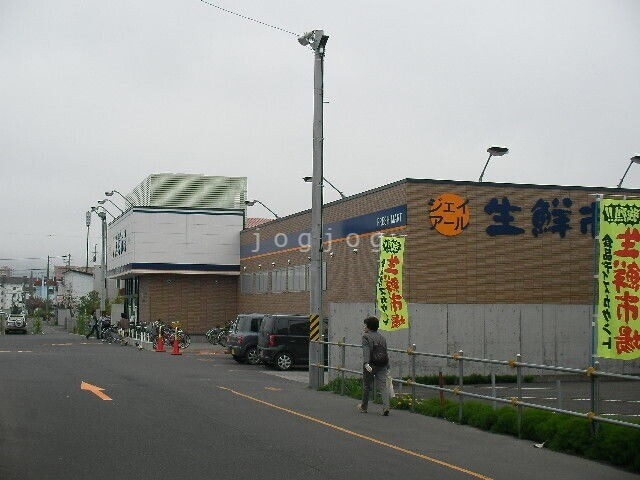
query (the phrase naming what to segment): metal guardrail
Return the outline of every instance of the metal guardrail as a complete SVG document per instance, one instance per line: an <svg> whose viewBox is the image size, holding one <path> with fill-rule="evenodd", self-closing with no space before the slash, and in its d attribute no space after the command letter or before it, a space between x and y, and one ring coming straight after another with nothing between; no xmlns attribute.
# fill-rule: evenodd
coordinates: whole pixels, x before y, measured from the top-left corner
<svg viewBox="0 0 640 480"><path fill-rule="evenodd" d="M408 355L410 359L410 375L408 379L400 378L393 378L392 382L411 388L411 411L415 403L417 388L453 394L459 398L458 423L462 422L464 397L492 401L495 407L499 403L509 404L517 407L517 424L519 436L521 432L522 412L525 407L559 413L587 419L592 422L593 428L597 429L598 422L613 424L640 429L640 424L612 418L608 418L598 414L601 399L600 392L600 380L605 378L629 381L640 381L640 376L622 374L600 371L598 362L584 369L528 363L522 362L520 354L509 360L501 360L466 357L462 349L453 355L419 352L414 344L404 350L389 348L388 351ZM524 401L522 392L524 379L523 368L567 374L587 375L590 385L590 409L587 413ZM509 398L498 397L495 393L495 374L491 374L492 382L492 395L485 395L464 391L464 364L470 362L494 365L507 366L515 370L517 395ZM458 383L454 388L419 383L415 381L416 375L416 358L420 356L451 360L457 362L457 371ZM346 372L362 376L362 371L346 368L346 348L353 348L362 349L362 345L346 343L344 336L339 342L318 341L318 343L340 347L340 362L339 366L325 365L324 368L339 372L342 380L341 395L344 395L344 382ZM315 368L323 368L319 364L315 364Z"/></svg>

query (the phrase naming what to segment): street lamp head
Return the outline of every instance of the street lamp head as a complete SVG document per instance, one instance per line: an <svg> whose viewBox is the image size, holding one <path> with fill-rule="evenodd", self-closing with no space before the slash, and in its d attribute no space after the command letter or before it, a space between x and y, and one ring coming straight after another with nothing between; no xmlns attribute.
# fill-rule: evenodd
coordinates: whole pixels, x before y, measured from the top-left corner
<svg viewBox="0 0 640 480"><path fill-rule="evenodd" d="M114 193L113 189L112 191L105 191L105 196L112 196Z"/></svg>
<svg viewBox="0 0 640 480"><path fill-rule="evenodd" d="M298 42L303 46L308 46L313 35L313 32L308 32L298 38Z"/></svg>
<svg viewBox="0 0 640 480"><path fill-rule="evenodd" d="M256 201L254 200L246 200L245 203L246 206L251 206L255 205Z"/></svg>
<svg viewBox="0 0 640 480"><path fill-rule="evenodd" d="M106 201L106 199L104 199L97 202L97 203L101 205L105 205L104 204Z"/></svg>
<svg viewBox="0 0 640 480"><path fill-rule="evenodd" d="M308 32L298 38L298 42L303 46L310 46L310 48L316 51L323 49L327 42L329 37L325 35L323 30L314 30L309 32Z"/></svg>
<svg viewBox="0 0 640 480"><path fill-rule="evenodd" d="M489 156L479 177L479 182L483 182L483 177L490 159L494 156L503 156L509 152L508 148L492 146L487 149Z"/></svg>
<svg viewBox="0 0 640 480"><path fill-rule="evenodd" d="M509 149L505 147L500 147L492 146L487 149L487 152L492 156L502 156L508 153Z"/></svg>
<svg viewBox="0 0 640 480"><path fill-rule="evenodd" d="M623 182L632 164L640 164L640 155L636 155L632 157L631 156L629 164L618 184L616 188L621 188Z"/></svg>
<svg viewBox="0 0 640 480"><path fill-rule="evenodd" d="M303 177L303 181L306 182L311 182L313 177L308 176L304 176L306 177Z"/></svg>

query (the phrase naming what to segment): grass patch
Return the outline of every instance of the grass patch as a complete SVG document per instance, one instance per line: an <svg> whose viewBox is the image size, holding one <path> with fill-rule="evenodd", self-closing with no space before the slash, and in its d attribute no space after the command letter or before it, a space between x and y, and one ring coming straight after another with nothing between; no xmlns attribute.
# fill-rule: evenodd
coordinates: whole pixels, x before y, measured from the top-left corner
<svg viewBox="0 0 640 480"><path fill-rule="evenodd" d="M520 434L521 438L544 444L545 448L602 462L640 474L640 430L623 426L603 423L599 424L596 434L592 432L592 424L588 419L541 410L524 408L522 413ZM475 401L467 401L463 403L462 423L484 430L496 433L518 436L517 407L511 405L495 409L490 405ZM442 405L438 397L413 399L410 394L399 394L391 400L391 407L398 410L411 410L419 414L459 422L459 402L446 399ZM362 399L362 379L358 377L350 377L343 380L336 378L318 390L340 393L344 390L344 394L353 398Z"/></svg>

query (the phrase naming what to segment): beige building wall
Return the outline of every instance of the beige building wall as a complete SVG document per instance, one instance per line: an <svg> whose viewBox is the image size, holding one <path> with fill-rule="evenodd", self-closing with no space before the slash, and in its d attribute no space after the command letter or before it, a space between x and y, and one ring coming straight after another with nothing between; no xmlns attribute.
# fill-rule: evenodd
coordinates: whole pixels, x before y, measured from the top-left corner
<svg viewBox="0 0 640 480"><path fill-rule="evenodd" d="M151 322L159 319L169 324L173 321L180 321L183 329L191 334L201 334L216 325L222 326L228 321L234 319L237 314L237 276L213 275L141 275L139 286L139 322Z"/></svg>

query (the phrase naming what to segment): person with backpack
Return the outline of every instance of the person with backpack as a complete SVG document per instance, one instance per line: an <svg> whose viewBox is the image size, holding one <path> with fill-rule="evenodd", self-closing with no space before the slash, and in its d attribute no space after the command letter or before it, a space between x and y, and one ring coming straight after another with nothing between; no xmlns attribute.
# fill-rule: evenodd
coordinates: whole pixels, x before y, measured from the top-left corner
<svg viewBox="0 0 640 480"><path fill-rule="evenodd" d="M379 325L379 320L375 317L368 317L364 319L364 326L362 338L363 362L363 388L362 401L357 407L361 413L367 413L369 397L374 380L374 378L381 392L383 406L382 415L389 416L390 400L389 387L387 384L387 378L389 367L389 361L386 340L378 331Z"/></svg>

